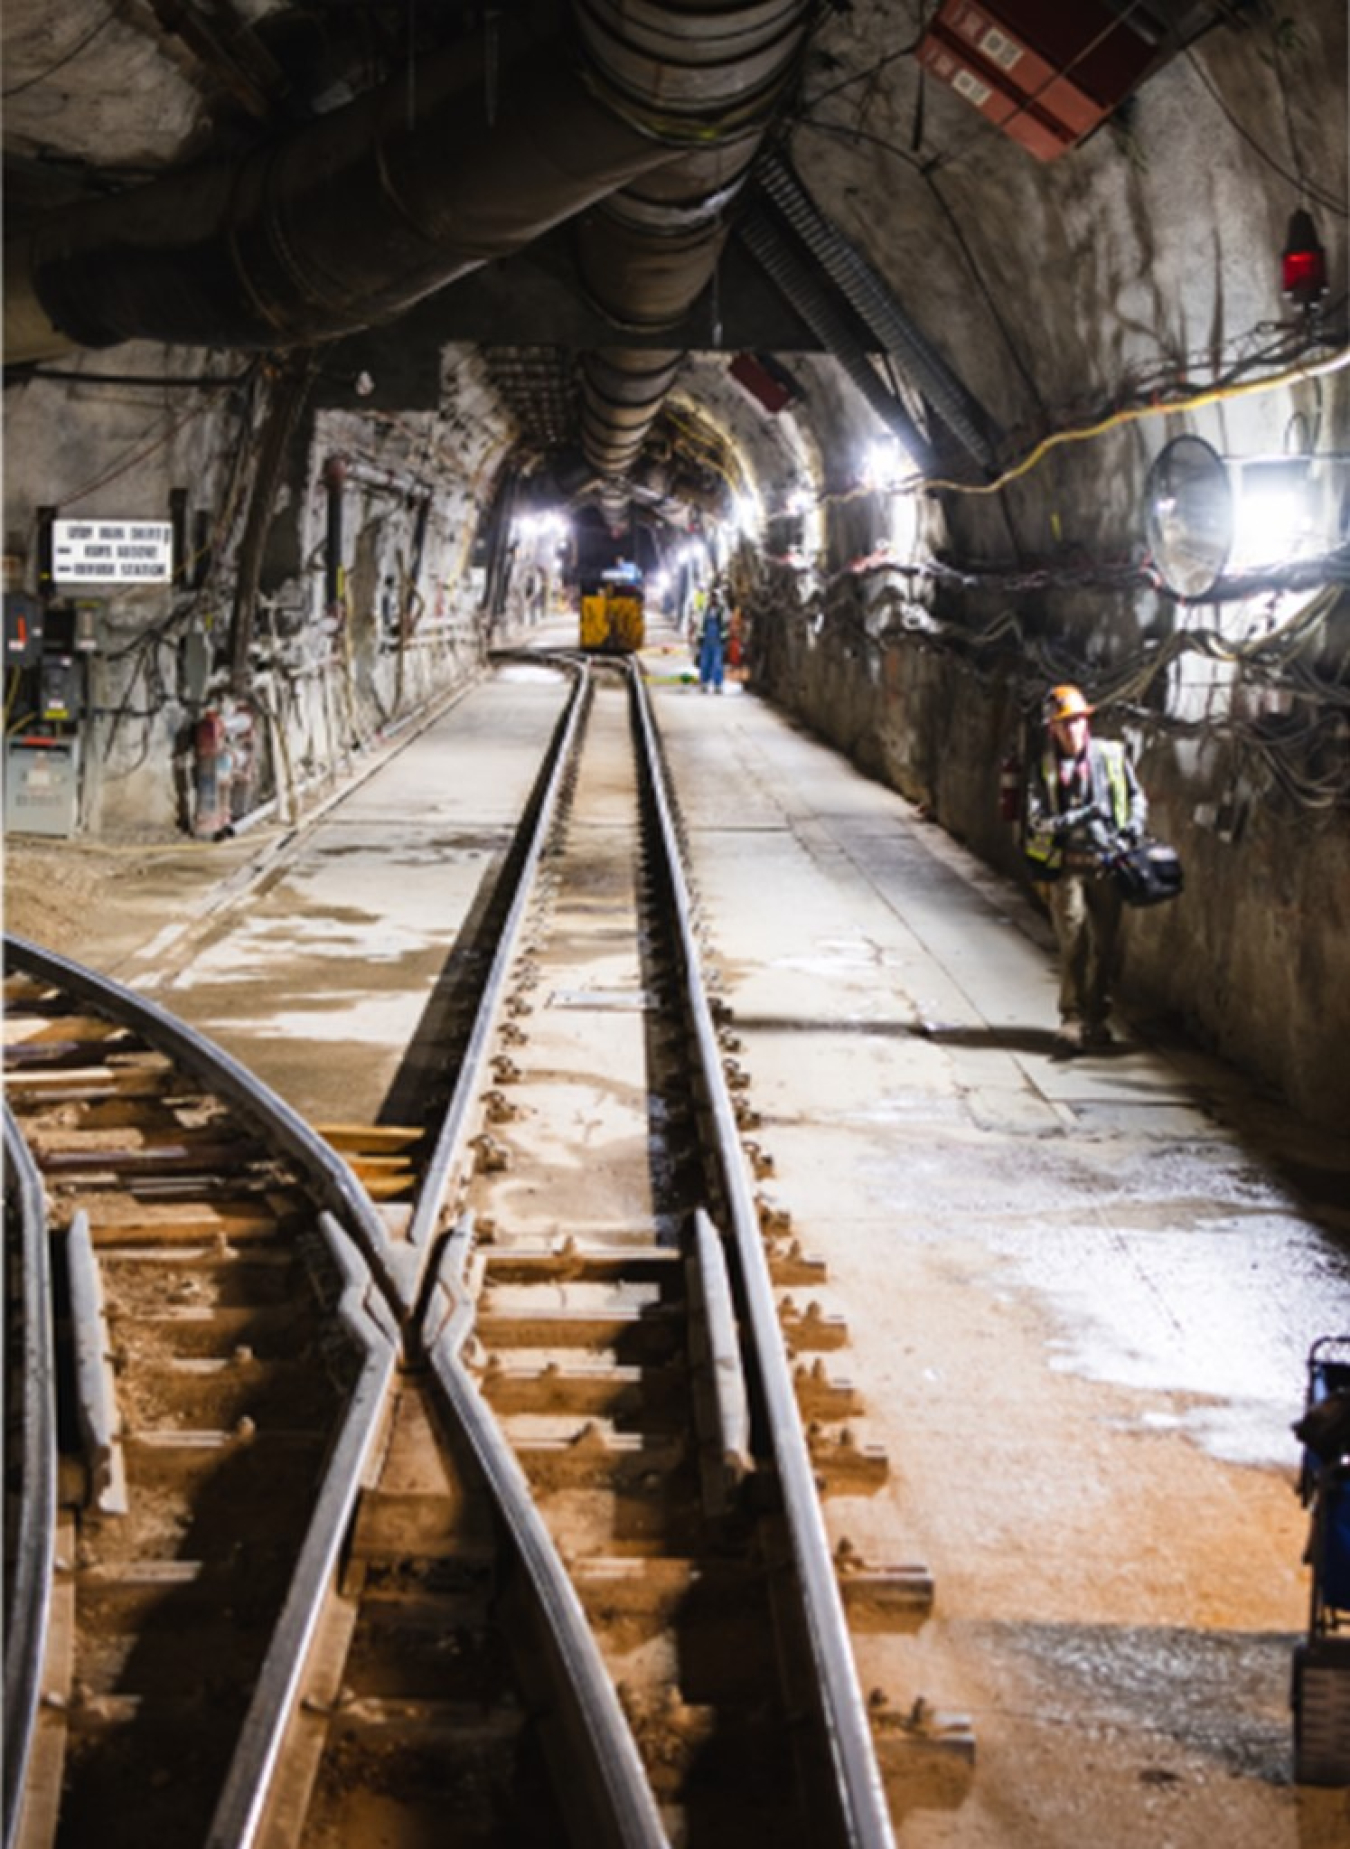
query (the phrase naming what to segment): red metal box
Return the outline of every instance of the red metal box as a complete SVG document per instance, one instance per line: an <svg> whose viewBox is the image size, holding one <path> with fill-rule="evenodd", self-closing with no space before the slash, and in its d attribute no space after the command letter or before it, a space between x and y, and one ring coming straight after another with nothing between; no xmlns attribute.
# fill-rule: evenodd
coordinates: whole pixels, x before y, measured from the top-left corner
<svg viewBox="0 0 1350 1849"><path fill-rule="evenodd" d="M921 65L960 94L991 122L1042 160L1050 161L1065 153L1076 137L1013 89L997 72L935 25L922 43L917 54Z"/></svg>
<svg viewBox="0 0 1350 1849"><path fill-rule="evenodd" d="M1138 84L1157 55L1156 48L1096 0L1076 0L1071 7L1054 0L944 0L919 52L920 62L965 95L993 121L1044 158L1052 158L1095 127ZM993 102L980 100L987 89Z"/></svg>

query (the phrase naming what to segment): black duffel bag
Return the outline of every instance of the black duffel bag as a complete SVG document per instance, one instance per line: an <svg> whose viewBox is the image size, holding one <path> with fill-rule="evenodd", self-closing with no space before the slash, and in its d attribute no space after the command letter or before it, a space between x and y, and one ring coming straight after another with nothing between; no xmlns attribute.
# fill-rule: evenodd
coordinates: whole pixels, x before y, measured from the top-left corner
<svg viewBox="0 0 1350 1849"><path fill-rule="evenodd" d="M1184 877L1180 858L1173 848L1159 841L1146 838L1136 845L1121 849L1111 860L1111 875L1126 904L1141 907L1156 905L1176 898L1183 891Z"/></svg>

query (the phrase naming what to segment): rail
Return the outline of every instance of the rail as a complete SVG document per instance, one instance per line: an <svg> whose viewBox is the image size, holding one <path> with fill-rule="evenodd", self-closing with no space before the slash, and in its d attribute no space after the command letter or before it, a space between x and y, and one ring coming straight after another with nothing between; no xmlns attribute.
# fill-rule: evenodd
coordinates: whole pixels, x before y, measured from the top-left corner
<svg viewBox="0 0 1350 1849"><path fill-rule="evenodd" d="M6 1275L14 1261L21 1266L20 1288L13 1296L21 1318L16 1365L6 1381L7 1395L18 1381L19 1406L7 1410L7 1424L14 1418L19 1443L17 1503L6 1509L6 1551L13 1557L12 1576L6 1587L5 1637L3 1661L4 1841L7 1849L16 1838L41 1689L40 1682L49 1624L55 1545L57 1451L54 1358L47 1223L41 1177L7 1103L4 1110L4 1147L6 1171Z"/></svg>
<svg viewBox="0 0 1350 1849"><path fill-rule="evenodd" d="M344 1283L337 1312L349 1339L361 1353L360 1374L328 1459L311 1522L298 1557L285 1605L274 1633L207 1838L207 1849L247 1849L256 1842L299 1682L329 1588L333 1580L376 1439L398 1355L398 1335L387 1306L372 1289L366 1267L331 1215L322 1215L319 1227Z"/></svg>
<svg viewBox="0 0 1350 1849"><path fill-rule="evenodd" d="M157 1004L75 962L7 932L4 940L8 965L50 983L87 1003L97 1012L128 1027L240 1112L244 1118L265 1126L268 1139L298 1165L338 1221L353 1234L374 1275L389 1294L396 1295L398 1286L383 1222L350 1168L297 1112L231 1055Z"/></svg>
<svg viewBox="0 0 1350 1849"><path fill-rule="evenodd" d="M801 1596L803 1620L813 1660L820 1721L837 1769L837 1786L819 1799L827 1813L836 1794L843 1807L838 1818L822 1814L811 1839L823 1844L841 1841L860 1849L892 1849L893 1833L864 1700L859 1686L840 1592L816 1489L815 1476L786 1357L749 1174L702 977L690 894L683 870L672 797L646 689L639 678L634 688L682 946L686 1007L697 1044L708 1102L713 1117L738 1279L742 1287Z"/></svg>

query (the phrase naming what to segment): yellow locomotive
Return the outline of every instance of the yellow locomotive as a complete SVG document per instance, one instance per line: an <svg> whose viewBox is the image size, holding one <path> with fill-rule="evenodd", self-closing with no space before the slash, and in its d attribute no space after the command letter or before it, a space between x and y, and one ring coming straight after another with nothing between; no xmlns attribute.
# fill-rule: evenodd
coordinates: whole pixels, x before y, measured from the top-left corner
<svg viewBox="0 0 1350 1849"><path fill-rule="evenodd" d="M581 590L579 645L583 651L627 654L639 650L645 641L645 615L642 577L632 568L621 567L603 572L599 581Z"/></svg>

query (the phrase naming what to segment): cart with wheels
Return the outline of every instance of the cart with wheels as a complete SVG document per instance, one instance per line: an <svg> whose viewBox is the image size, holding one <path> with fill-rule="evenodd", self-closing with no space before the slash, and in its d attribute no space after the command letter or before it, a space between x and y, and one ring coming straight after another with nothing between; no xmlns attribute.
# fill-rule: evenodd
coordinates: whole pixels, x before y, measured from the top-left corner
<svg viewBox="0 0 1350 1849"><path fill-rule="evenodd" d="M1298 1489L1311 1518L1307 1558L1312 1574L1309 1632L1294 1652L1292 1695L1296 1783L1319 1786L1350 1786L1350 1336L1327 1336L1314 1343L1308 1358L1308 1380L1304 1414L1294 1429L1304 1446Z"/></svg>

